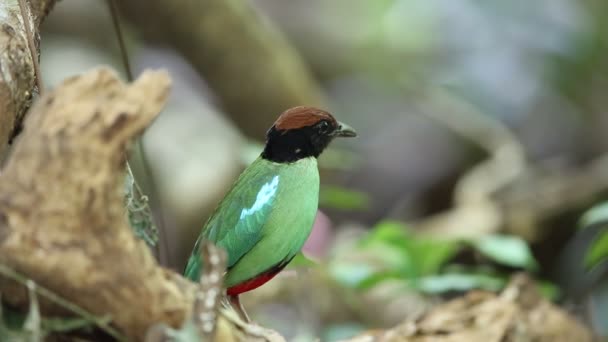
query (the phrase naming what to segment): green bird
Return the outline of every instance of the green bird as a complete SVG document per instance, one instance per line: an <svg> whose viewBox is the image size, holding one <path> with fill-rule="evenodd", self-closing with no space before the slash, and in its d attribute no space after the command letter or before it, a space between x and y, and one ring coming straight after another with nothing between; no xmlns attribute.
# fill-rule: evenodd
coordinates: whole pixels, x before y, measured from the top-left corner
<svg viewBox="0 0 608 342"><path fill-rule="evenodd" d="M203 240L207 240L227 251L227 269L224 281L229 302L245 320L250 321L239 301L239 294L255 289L270 280L286 266L301 249L310 234L317 211L320 185L317 158L335 137L355 137L356 133L351 127L336 120L330 113L316 108L302 106L289 109L282 113L267 133L264 150L256 160L245 169L204 226L185 269L185 276L194 281L199 281L202 268L199 249Z"/></svg>

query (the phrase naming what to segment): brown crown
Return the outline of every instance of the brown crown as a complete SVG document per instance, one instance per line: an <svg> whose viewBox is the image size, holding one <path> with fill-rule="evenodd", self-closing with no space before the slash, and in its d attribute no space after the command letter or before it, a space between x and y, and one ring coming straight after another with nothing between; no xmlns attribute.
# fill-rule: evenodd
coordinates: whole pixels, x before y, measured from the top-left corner
<svg viewBox="0 0 608 342"><path fill-rule="evenodd" d="M286 130L297 129L313 125L323 120L327 120L335 126L337 126L336 119L329 113L323 110L317 108L304 106L297 106L299 107L294 107L283 112L275 122L274 127L279 130Z"/></svg>

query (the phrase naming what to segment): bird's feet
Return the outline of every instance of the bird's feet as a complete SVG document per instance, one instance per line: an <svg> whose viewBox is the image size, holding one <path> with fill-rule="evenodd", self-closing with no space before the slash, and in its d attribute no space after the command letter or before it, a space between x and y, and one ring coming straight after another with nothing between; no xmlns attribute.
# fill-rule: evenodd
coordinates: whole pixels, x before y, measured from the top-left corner
<svg viewBox="0 0 608 342"><path fill-rule="evenodd" d="M228 297L230 304L244 322L248 323L252 323L244 308L241 303L238 295L234 296L228 296Z"/></svg>

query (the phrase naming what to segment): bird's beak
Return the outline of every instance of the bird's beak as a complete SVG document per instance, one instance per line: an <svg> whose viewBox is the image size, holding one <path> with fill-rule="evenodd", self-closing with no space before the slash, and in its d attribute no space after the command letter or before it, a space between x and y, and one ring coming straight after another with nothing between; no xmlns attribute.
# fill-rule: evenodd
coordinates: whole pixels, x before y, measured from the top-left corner
<svg viewBox="0 0 608 342"><path fill-rule="evenodd" d="M338 122L338 129L334 131L334 136L339 137L356 137L357 135L356 131L353 128L348 125L341 122Z"/></svg>

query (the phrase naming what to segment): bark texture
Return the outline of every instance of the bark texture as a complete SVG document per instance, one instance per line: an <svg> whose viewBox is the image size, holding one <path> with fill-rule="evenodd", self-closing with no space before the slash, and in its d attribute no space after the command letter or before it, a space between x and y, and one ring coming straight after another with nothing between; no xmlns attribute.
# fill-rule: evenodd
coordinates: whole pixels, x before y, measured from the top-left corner
<svg viewBox="0 0 608 342"><path fill-rule="evenodd" d="M166 1L160 0L130 0L119 2L125 15L149 37L158 38L174 46L195 67L208 83L226 111L246 135L260 140L278 114L290 107L297 105L322 105L323 99L318 87L299 55L276 28L252 8L248 1L238 0Z"/></svg>
<svg viewBox="0 0 608 342"><path fill-rule="evenodd" d="M130 139L141 132L158 114L166 99L169 89L169 78L164 72L146 72L132 85L125 85L108 69L100 69L69 79L37 102L27 118L24 130L0 179L0 261L60 295L97 314L111 314L115 325L129 337L142 337L151 323L164 322L178 327L188 315L191 307L194 284L182 280L179 276L159 267L143 241L136 239L127 224L122 196L125 148ZM17 294L2 297L13 304L23 306L25 297L19 296L13 283L3 281L0 292Z"/></svg>
<svg viewBox="0 0 608 342"><path fill-rule="evenodd" d="M37 0L25 1L29 12L22 16L18 0L0 0L0 156L2 156L7 144L20 128L21 121L31 102L35 86L35 80L34 69L30 52L28 46L23 17L26 17L27 24L38 38L38 27L54 4L55 0Z"/></svg>

